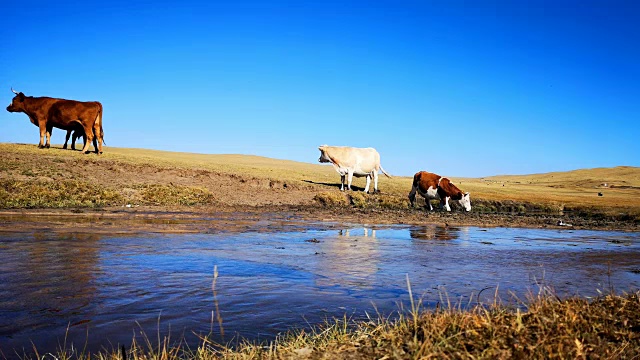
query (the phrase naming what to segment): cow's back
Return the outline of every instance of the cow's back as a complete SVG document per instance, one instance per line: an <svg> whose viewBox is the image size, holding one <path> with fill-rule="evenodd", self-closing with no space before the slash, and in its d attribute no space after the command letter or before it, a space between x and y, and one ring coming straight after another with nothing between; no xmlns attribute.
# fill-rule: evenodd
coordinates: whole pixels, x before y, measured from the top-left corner
<svg viewBox="0 0 640 360"><path fill-rule="evenodd" d="M54 105L63 99L47 97L26 97L24 102L28 103L29 110L26 112L29 116L31 121L34 125L38 126L38 123L34 122L34 120L43 121L47 120L51 109Z"/></svg>
<svg viewBox="0 0 640 360"><path fill-rule="evenodd" d="M374 148L362 148L342 146L323 146L323 149L334 162L347 166L355 166L364 162L373 160L379 162L379 155Z"/></svg>
<svg viewBox="0 0 640 360"><path fill-rule="evenodd" d="M417 189L422 193L426 193L430 188L437 189L441 176L431 173L424 171L420 171L414 175L413 186Z"/></svg>
<svg viewBox="0 0 640 360"><path fill-rule="evenodd" d="M381 170L379 153L373 148L361 148L341 146L335 146L321 145L319 148L321 155L320 162L331 162L337 171L342 175L349 173L359 177L372 175L374 171L377 176L377 170Z"/></svg>
<svg viewBox="0 0 640 360"><path fill-rule="evenodd" d="M461 190L456 186L447 178L442 178L439 185L438 190L440 197L448 196L453 200L458 200L462 199L463 194Z"/></svg>
<svg viewBox="0 0 640 360"><path fill-rule="evenodd" d="M74 128L78 124L92 126L96 119L102 108L101 104L98 102L84 102L60 99L52 105L49 114L48 121L50 121L53 126L65 129L69 129Z"/></svg>

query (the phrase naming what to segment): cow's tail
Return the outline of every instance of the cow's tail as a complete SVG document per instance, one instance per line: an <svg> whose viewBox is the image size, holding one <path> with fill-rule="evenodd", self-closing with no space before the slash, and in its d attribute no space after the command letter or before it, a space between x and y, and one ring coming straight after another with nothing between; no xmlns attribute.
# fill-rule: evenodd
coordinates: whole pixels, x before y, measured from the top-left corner
<svg viewBox="0 0 640 360"><path fill-rule="evenodd" d="M383 174L389 178L393 178L388 174L386 173L384 169L383 169L381 165L379 167Z"/></svg>
<svg viewBox="0 0 640 360"><path fill-rule="evenodd" d="M414 176L411 190L408 196L410 202L410 206L414 208L416 197L416 193L418 188L419 178L419 173L418 173L414 175Z"/></svg>
<svg viewBox="0 0 640 360"><path fill-rule="evenodd" d="M414 175L413 180L412 186L413 188L417 188L418 186L419 180L420 182L420 177L421 173L419 172Z"/></svg>
<svg viewBox="0 0 640 360"><path fill-rule="evenodd" d="M104 145L107 145L104 139L104 133L102 124L103 124L102 120L103 110L102 104L100 104L99 111L97 116L96 121L98 121L100 128L100 133L99 135L101 140Z"/></svg>

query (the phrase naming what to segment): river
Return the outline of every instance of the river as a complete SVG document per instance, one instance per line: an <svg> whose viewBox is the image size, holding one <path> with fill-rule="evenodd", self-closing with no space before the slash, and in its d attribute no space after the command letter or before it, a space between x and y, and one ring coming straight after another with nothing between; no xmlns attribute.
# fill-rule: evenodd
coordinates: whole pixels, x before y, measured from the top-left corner
<svg viewBox="0 0 640 360"><path fill-rule="evenodd" d="M134 337L138 341L170 335L175 341L184 337L190 345L198 344L198 335L209 335L216 341L225 342L242 337L252 340L270 340L291 328L305 328L335 317L361 318L392 314L409 305L408 280L414 296L427 309L444 302L468 304L493 302L496 294L504 304L526 301L528 294L537 294L543 286L561 297L575 295L590 297L613 290L619 293L640 289L640 233L574 230L387 225L371 225L304 223L290 229L265 222L248 232L107 234L38 230L0 232L0 350L8 357L25 349L29 354L33 343L41 353L53 352L64 343L92 351L130 345ZM214 284L214 268L218 274Z"/></svg>

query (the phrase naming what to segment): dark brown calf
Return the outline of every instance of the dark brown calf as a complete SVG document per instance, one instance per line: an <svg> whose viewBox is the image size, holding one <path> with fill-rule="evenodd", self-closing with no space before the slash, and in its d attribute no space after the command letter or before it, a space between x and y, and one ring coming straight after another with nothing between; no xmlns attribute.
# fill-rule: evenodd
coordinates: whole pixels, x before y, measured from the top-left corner
<svg viewBox="0 0 640 360"><path fill-rule="evenodd" d="M100 154L102 153L103 132L102 127L102 115L103 111L102 106L99 102L84 102L46 97L27 97L21 92L19 93L11 89L16 95L13 99L11 104L7 107L7 111L12 112L22 112L28 115L30 121L40 129L40 137L39 148L50 148L50 138L53 127L59 128L65 130L74 130L80 128L84 131L87 140L84 145L82 152L88 152L89 145L92 141L96 152ZM46 144L43 142L46 134Z"/></svg>
<svg viewBox="0 0 640 360"><path fill-rule="evenodd" d="M67 130L66 136L65 138L65 142L63 146L63 149L67 149L68 142L70 137L72 140L71 149L76 151L75 144L76 140L81 137L83 137L83 145L86 144L86 137L84 131L80 126L79 128L78 128L74 130ZM72 135L73 132L73 137Z"/></svg>

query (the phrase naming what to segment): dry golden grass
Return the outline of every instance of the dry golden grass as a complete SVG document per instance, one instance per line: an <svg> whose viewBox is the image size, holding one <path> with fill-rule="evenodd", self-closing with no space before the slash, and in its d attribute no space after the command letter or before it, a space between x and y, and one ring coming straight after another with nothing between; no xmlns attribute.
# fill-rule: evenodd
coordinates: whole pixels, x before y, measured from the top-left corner
<svg viewBox="0 0 640 360"><path fill-rule="evenodd" d="M592 207L605 210L611 208L626 210L640 209L640 168L621 166L613 168L600 168L530 175L509 175L480 178L467 178L449 177L464 191L472 192L472 200L493 200L502 201L509 200L571 208L578 207ZM173 165L197 167L239 174L249 174L255 177L275 178L284 181L311 181L315 183L338 184L340 179L331 166L273 159L249 155L206 155L135 149L110 148L109 152L131 161L149 161L153 164L169 163ZM395 176L391 179L381 176L379 185L385 194L401 197L406 197L411 189L412 177L401 177ZM365 178L354 178L354 185L364 189ZM605 196L597 196L600 191Z"/></svg>
<svg viewBox="0 0 640 360"><path fill-rule="evenodd" d="M136 360L159 359L167 360L188 359L212 360L217 359L479 359L579 359L594 358L617 359L637 359L640 355L640 292L624 295L606 295L591 301L578 297L561 300L549 293L507 307L497 302L465 309L461 304L451 306L443 296L443 306L434 310L421 309L419 301L412 301L410 311L402 313L394 320L380 316L363 322L353 322L346 318L330 320L322 326L309 330L292 331L268 343L254 343L243 341L233 347L204 338L195 349L168 339L153 341L145 337L127 349L121 348L89 355L76 348L60 349L54 358L61 359L131 359ZM43 355L37 353L23 358L36 359Z"/></svg>
<svg viewBox="0 0 640 360"><path fill-rule="evenodd" d="M527 175L495 176L476 179L459 179L460 186L475 194L477 198L500 200L509 200L558 205L565 208L571 208L592 207L602 209L614 208L631 210L640 208L640 168L634 167L621 166L613 168L605 168L583 169L574 171ZM604 196L597 196L600 192Z"/></svg>
<svg viewBox="0 0 640 360"><path fill-rule="evenodd" d="M340 177L331 166L318 164L273 159L249 155L211 155L109 147L102 156L56 149L42 150L33 145L0 144L0 153L3 157L0 166L0 179L9 180L36 181L38 177L45 176L57 180L65 177L58 168L58 164L71 161L98 169L118 169L125 163L135 171L142 169L159 172L175 169L193 173L201 172L204 176L221 175L237 178L241 183L249 179L266 181L266 188L287 184L302 191L306 191L310 195L301 197L301 203L314 199L323 205L336 206L373 207L404 209L408 206L407 196L411 188L412 178L395 176L391 179L381 176L379 186L383 194L373 197L355 192L342 196L339 191ZM471 192L474 211L481 212L506 211L510 212L553 211L571 210L612 214L627 214L634 218L640 216L640 167L614 167L531 175L497 176L482 178L451 178L463 191ZM216 188L207 188L186 182L183 177L182 186L192 188L193 192L204 192L195 197L205 202L186 201L187 204L195 203L206 204L216 197ZM148 187L174 185L174 180L167 178L165 183L146 182L138 185ZM170 204L181 203L178 198L159 201L148 201L147 204L159 203ZM365 184L365 178L354 178L354 186L361 190ZM32 160L16 160L10 154L19 154ZM105 191L118 190L110 189L106 181L101 186ZM45 155L48 161L36 161ZM127 201L127 193L120 193L122 197ZM103 176L119 176L103 172ZM212 197L207 197L206 192L212 193ZM11 198L11 194L5 193L5 197ZM128 191L138 191L134 187ZM170 189L164 192L171 195ZM53 202L59 205L66 202ZM6 202L0 207L7 207Z"/></svg>

